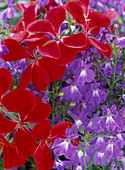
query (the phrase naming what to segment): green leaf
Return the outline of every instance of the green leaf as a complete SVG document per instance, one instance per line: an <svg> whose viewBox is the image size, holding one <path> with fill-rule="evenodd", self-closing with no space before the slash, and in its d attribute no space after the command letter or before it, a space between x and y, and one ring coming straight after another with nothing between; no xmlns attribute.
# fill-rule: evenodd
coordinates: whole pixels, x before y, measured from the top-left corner
<svg viewBox="0 0 125 170"><path fill-rule="evenodd" d="M4 170L2 157L0 157L0 170Z"/></svg>
<svg viewBox="0 0 125 170"><path fill-rule="evenodd" d="M66 13L66 17L69 24L70 26L72 22L72 17L67 11Z"/></svg>

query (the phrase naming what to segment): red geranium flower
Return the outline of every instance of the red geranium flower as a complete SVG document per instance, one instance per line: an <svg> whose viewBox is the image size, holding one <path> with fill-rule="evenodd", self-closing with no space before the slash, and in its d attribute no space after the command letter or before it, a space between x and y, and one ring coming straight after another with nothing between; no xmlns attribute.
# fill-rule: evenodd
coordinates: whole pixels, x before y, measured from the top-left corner
<svg viewBox="0 0 125 170"><path fill-rule="evenodd" d="M53 154L49 147L49 145L52 145L55 139L60 137L62 138L66 138L65 135L65 131L68 127L70 128L73 124L70 122L64 122L56 125L50 130L51 125L49 120L42 120L37 124L36 124L32 131L34 138L42 140L36 150L33 156L35 160L36 168L37 166L38 170L48 170L52 169L53 165L54 165Z"/></svg>
<svg viewBox="0 0 125 170"><path fill-rule="evenodd" d="M1 100L2 95L3 95L9 90L12 85L13 81L12 79L12 75L10 71L8 69L4 68L0 68L0 80L1 78L0 87L0 102Z"/></svg>
<svg viewBox="0 0 125 170"><path fill-rule="evenodd" d="M48 38L44 36L43 38L37 41L35 41L33 37L32 40L32 42L30 42L31 39L28 39L28 43L29 51L28 53L27 49L23 46L17 41L13 39L6 39L5 38L4 43L7 47L9 51L9 54L5 55L3 53L2 58L6 61L16 61L22 59L27 59L31 62L25 71L22 75L20 82L20 87L25 89L27 87L30 85L31 81L33 81L33 85L36 91L40 92L45 91L46 91L49 86L49 83L52 82L56 81L62 78L65 72L65 70L66 66L58 66L51 61L49 57L41 57L37 59L37 57L35 57L34 52L38 43L43 44L47 41L48 41ZM56 58L58 58L58 56L53 56ZM55 52L51 50L53 54Z"/></svg>
<svg viewBox="0 0 125 170"><path fill-rule="evenodd" d="M48 12L46 16L46 19L41 19L33 21L32 23L28 25L28 31L31 32L47 33L51 35L53 38L53 40L48 40L48 43L44 44L45 45L39 44L38 44L37 48L40 52L42 54L51 56L51 58L54 58L52 53L51 51L53 48L54 54L54 55L59 56L58 60L53 59L52 62L53 62L58 65L65 65L69 63L74 60L77 52L81 51L81 47L83 51L84 50L88 48L87 40L85 34L82 32L75 34L71 36L63 36L63 38L60 34L60 28L62 24L66 19L66 11L64 7L60 5L56 6L58 7L55 7Z"/></svg>
<svg viewBox="0 0 125 170"><path fill-rule="evenodd" d="M16 130L13 137L16 149L17 149L17 152L20 157L23 158L27 159L28 156L32 156L37 146L37 142L36 141L32 136L31 132L27 127L29 122L30 123L34 123L39 121L42 119L48 118L51 112L51 107L49 103L45 104L46 103L42 103L42 98L36 98L33 92L22 89L15 89L5 94L7 95L2 96L1 102L4 107L9 111L12 112L18 112L19 118L17 116L15 120L9 120L2 117L2 115L1 113L0 120L0 134L5 134L13 132L15 130Z"/></svg>
<svg viewBox="0 0 125 170"><path fill-rule="evenodd" d="M97 35L99 33L100 29L100 27L109 27L111 20L117 17L117 13L115 11L115 16L113 18L108 16L110 15L109 14L103 14L99 12L96 12L90 9L89 8L89 0L81 0L77 1L71 1L66 3L65 6L67 11L71 14L74 19L83 29L87 39L88 39L89 43L95 47L96 47L99 52L104 56L109 59L110 59L111 54L112 50L110 46L106 44L101 43L97 41L92 37L90 36L95 35ZM114 15L114 12L112 11L110 11L110 14L112 16L112 12Z"/></svg>
<svg viewBox="0 0 125 170"><path fill-rule="evenodd" d="M26 161L26 159L24 158L19 157L19 155L18 155L14 144L9 143L5 138L4 136L0 135L0 149L3 149L3 158L4 168L9 169L16 167L20 167L24 165Z"/></svg>

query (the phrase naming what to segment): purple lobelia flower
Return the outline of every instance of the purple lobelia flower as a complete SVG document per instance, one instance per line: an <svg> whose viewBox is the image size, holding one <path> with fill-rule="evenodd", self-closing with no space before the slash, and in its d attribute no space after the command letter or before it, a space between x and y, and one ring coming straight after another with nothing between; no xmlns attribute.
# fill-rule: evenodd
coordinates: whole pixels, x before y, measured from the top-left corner
<svg viewBox="0 0 125 170"><path fill-rule="evenodd" d="M110 132L120 133L122 130L124 126L123 123L123 118L121 118L119 114L116 114L116 106L114 105L110 108L112 109L110 109L103 105L102 107L103 113L103 114L106 113L106 115L104 115L101 117L94 117L93 121L92 128L93 129L95 133L100 133L105 131L106 130Z"/></svg>
<svg viewBox="0 0 125 170"><path fill-rule="evenodd" d="M49 93L50 92L46 91L42 101L42 103L49 103Z"/></svg>
<svg viewBox="0 0 125 170"><path fill-rule="evenodd" d="M101 65L102 69L101 69L104 75L108 78L110 78L113 74L113 66L111 61L110 60L106 60L108 61L104 64L102 63Z"/></svg>
<svg viewBox="0 0 125 170"><path fill-rule="evenodd" d="M40 7L44 7L44 6L48 5L49 1L50 0L45 0L41 1L39 0L39 5Z"/></svg>
<svg viewBox="0 0 125 170"><path fill-rule="evenodd" d="M2 41L0 36L0 57L1 59L1 55L4 54L8 54L9 52L6 46L4 45L2 45Z"/></svg>
<svg viewBox="0 0 125 170"><path fill-rule="evenodd" d="M79 65L79 67L75 73L75 78L74 76L76 83L77 81L77 85L79 86L83 86L85 82L88 82L89 83L93 81L94 77L94 72L90 69L89 68L93 65L91 63L87 63L87 60L84 61L82 60L81 68Z"/></svg>
<svg viewBox="0 0 125 170"><path fill-rule="evenodd" d="M65 167L67 169L70 168L72 164L71 161L63 160L63 161L58 158L60 157L55 156L54 164L53 169L62 170L64 170Z"/></svg>
<svg viewBox="0 0 125 170"><path fill-rule="evenodd" d="M7 0L7 5L8 7L7 8L2 15L1 17L4 21L6 18L12 19L14 17L15 13L15 12L14 6L16 6L16 3L13 3L13 0Z"/></svg>
<svg viewBox="0 0 125 170"><path fill-rule="evenodd" d="M92 103L94 105L99 105L100 103L104 103L106 99L106 94L104 90L99 89L100 83L92 83L90 86L90 90L87 92L85 96L87 101L90 103Z"/></svg>
<svg viewBox="0 0 125 170"><path fill-rule="evenodd" d="M120 151L121 148L118 147L119 139L117 138L113 138L115 139L109 139L109 141L107 142L103 142L98 144L97 151L98 152L102 152L100 153L104 154L104 162L102 162L103 164L106 160L106 164L110 162L110 159L117 159L119 157ZM97 161L96 158L95 161Z"/></svg>
<svg viewBox="0 0 125 170"><path fill-rule="evenodd" d="M73 168L73 170L84 170L84 164L82 163L83 164L79 163L77 164L75 164Z"/></svg>
<svg viewBox="0 0 125 170"><path fill-rule="evenodd" d="M5 63L1 57L0 59L0 68L7 68L8 70L8 64L6 62Z"/></svg>
<svg viewBox="0 0 125 170"><path fill-rule="evenodd" d="M125 36L121 37L119 37L119 32L116 28L115 32L116 36L115 35L111 35L116 38L115 39L113 42L114 43L120 47L121 48L125 48Z"/></svg>
<svg viewBox="0 0 125 170"><path fill-rule="evenodd" d="M71 128L73 132L76 128L79 132L83 127L83 121L86 121L84 120L85 114L81 114L78 116L74 114L74 113L69 110L67 112L72 118L75 122L74 123L72 127Z"/></svg>
<svg viewBox="0 0 125 170"><path fill-rule="evenodd" d="M80 92L76 83L72 82L72 79L70 83L66 88L65 86L62 90L64 94L63 98L66 100L72 99L70 100L74 102L79 100L83 97L82 96Z"/></svg>
<svg viewBox="0 0 125 170"><path fill-rule="evenodd" d="M59 156L64 155L67 159L71 159L74 155L76 151L77 146L74 146L71 142L73 141L71 140L78 137L78 134L77 133L73 134L71 134L71 130L69 128L67 129L66 130L66 137L68 138L64 139L60 138L55 139L54 143L52 147L53 151L56 156Z"/></svg>

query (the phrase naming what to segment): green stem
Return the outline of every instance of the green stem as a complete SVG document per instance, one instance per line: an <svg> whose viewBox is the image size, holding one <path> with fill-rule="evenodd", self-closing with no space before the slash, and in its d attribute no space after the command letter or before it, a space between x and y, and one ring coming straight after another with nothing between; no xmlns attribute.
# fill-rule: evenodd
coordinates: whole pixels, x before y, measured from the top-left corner
<svg viewBox="0 0 125 170"><path fill-rule="evenodd" d="M100 170L102 170L100 167L94 164L94 166L98 168Z"/></svg>
<svg viewBox="0 0 125 170"><path fill-rule="evenodd" d="M112 91L115 85L115 75L117 62L116 60L117 56L117 52L114 59L113 72L113 76L112 83L110 88L109 97L109 98L108 102L109 100L108 105L110 108L111 98Z"/></svg>
<svg viewBox="0 0 125 170"><path fill-rule="evenodd" d="M12 115L15 113L11 112L7 112L9 111L7 110L2 106L1 105L1 109L6 115L7 116L16 121L20 121L19 120L16 116Z"/></svg>

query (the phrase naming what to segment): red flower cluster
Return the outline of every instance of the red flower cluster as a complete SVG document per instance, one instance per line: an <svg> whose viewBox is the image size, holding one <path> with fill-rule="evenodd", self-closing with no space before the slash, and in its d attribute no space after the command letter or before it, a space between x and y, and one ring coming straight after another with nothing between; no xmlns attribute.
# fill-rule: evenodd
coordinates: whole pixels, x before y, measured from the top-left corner
<svg viewBox="0 0 125 170"><path fill-rule="evenodd" d="M2 79L0 86L0 97L1 105L5 107L10 112L17 112L19 117L13 116L14 120L7 119L7 113L4 118L0 111L0 147L3 148L4 168L20 167L24 164L29 156L33 156L36 162L36 165L39 170L50 170L54 164L52 151L50 151L49 144L52 144L56 138L60 137L64 138L66 128L71 127L72 123L68 122L64 122L57 125L51 129L51 125L48 119L51 112L51 106L42 102L42 98L38 98L30 91L25 89L33 82L34 89L39 92L46 91L50 82L54 82L61 79L65 73L66 65L75 59L77 53L87 49L92 45L104 56L109 59L112 51L110 46L99 42L94 39L93 36L98 34L101 27L107 27L108 29L112 19L113 19L118 15L114 12L110 11L109 13L101 14L101 13L92 11L89 7L89 0L80 0L76 1L71 1L63 5L59 5L50 10L46 15L45 19L38 19L37 10L37 5L29 5L29 7L24 9L23 17L13 31L14 35L4 40L4 44L9 49L9 54L3 54L2 57L4 61L16 61L22 59L27 59L28 66L21 76L19 84L19 88L12 90L6 94L5 93L12 87L12 76L9 70L2 68L0 71L0 79ZM66 12L68 12L73 18L71 25L76 22L80 28L78 33L69 31L68 34L60 31L66 18ZM8 142L3 135L7 134L13 132L13 139L14 145ZM30 123L37 123L32 130L29 130ZM37 140L42 140L38 147L37 146ZM112 18L112 12L114 15Z"/></svg>

